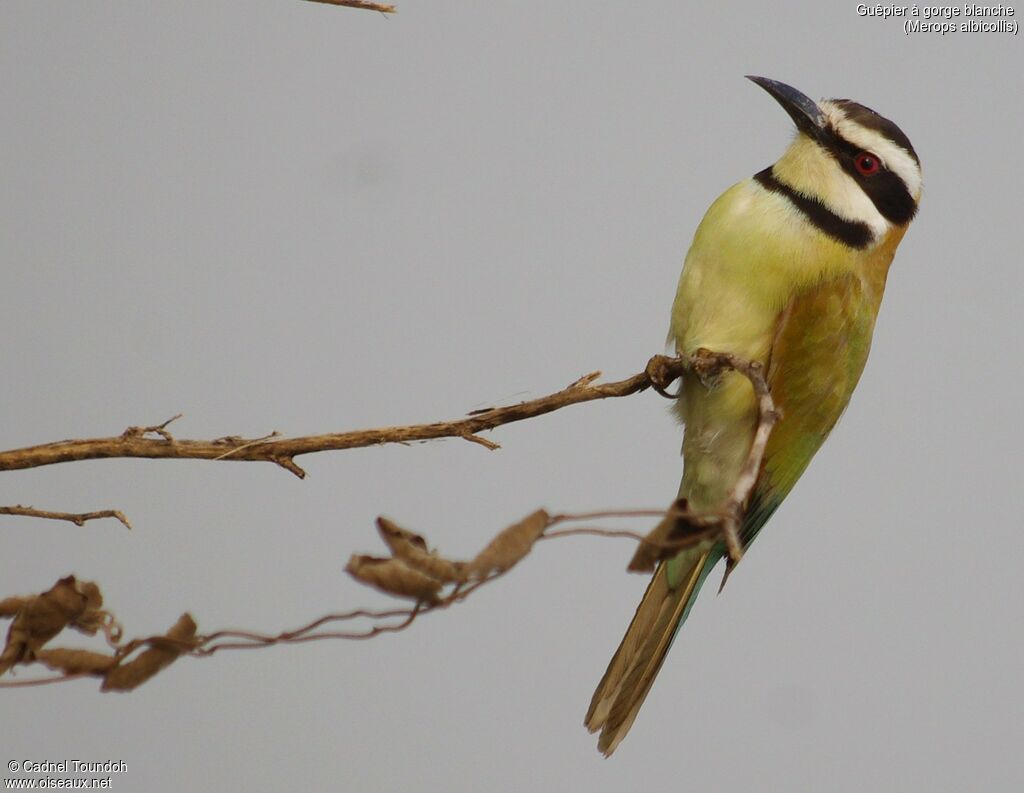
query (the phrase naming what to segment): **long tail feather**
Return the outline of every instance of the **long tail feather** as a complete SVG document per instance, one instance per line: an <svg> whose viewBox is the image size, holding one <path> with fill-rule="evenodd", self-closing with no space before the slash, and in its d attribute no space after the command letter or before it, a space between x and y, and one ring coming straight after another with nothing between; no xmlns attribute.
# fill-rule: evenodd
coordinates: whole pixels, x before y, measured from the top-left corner
<svg viewBox="0 0 1024 793"><path fill-rule="evenodd" d="M652 685L675 635L687 615L700 586L717 559L712 560L712 551L708 550L696 556L671 577L679 583L676 587L670 587L667 565L679 562L662 563L655 573L618 648L596 690L584 723L590 732L601 730L597 747L607 756L611 754L629 730Z"/></svg>

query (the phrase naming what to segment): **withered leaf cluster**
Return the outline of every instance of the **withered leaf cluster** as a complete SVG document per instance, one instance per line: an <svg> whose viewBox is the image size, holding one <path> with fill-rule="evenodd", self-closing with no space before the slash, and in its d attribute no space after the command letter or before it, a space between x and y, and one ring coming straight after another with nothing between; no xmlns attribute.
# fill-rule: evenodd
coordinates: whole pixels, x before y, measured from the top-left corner
<svg viewBox="0 0 1024 793"><path fill-rule="evenodd" d="M551 523L551 517L543 510L537 510L519 521L505 528L470 561L450 560L429 549L424 537L401 527L383 516L377 519L378 532L392 554L389 558L353 554L345 569L359 581L392 595L409 598L430 605L442 603L442 590L452 584L456 591L463 585L483 582L511 568L526 556Z"/></svg>
<svg viewBox="0 0 1024 793"><path fill-rule="evenodd" d="M39 663L66 676L89 675L102 678L102 691L129 691L140 685L179 657L197 647L195 623L188 614L183 614L167 634L119 646L121 632L112 614L102 608L103 598L98 585L68 576L57 581L49 590L36 595L6 598L0 602L0 618L12 619L0 660L0 677L16 666ZM91 636L102 630L113 649L108 653L69 648L52 648L45 646L67 627ZM145 647L133 658L134 650Z"/></svg>

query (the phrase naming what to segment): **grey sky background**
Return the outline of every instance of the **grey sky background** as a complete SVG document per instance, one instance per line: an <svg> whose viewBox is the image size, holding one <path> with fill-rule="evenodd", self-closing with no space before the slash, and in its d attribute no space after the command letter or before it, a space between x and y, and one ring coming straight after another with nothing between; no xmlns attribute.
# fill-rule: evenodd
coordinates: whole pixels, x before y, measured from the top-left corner
<svg viewBox="0 0 1024 793"><path fill-rule="evenodd" d="M401 1L396 17L278 0L198 3L6 3L0 11L0 231L3 255L3 448L118 432L185 413L172 428L179 437L310 433L438 419L551 391L596 368L612 379L635 373L662 345L681 260L705 208L722 190L776 160L792 135L789 117L743 74L780 78L813 96L853 97L895 120L914 142L926 170L924 203L894 262L867 372L840 426L718 598L706 588L628 739L607 762L581 724L591 694L647 583L623 570L633 548L627 541L577 538L542 544L521 568L456 608L371 642L327 642L182 660L131 695L101 695L92 682L2 691L2 760L124 760L113 790L565 791L678 790L1011 790L1021 779L1023 541L1020 529L1021 39L1007 34L903 35L900 22L858 17L855 2L715 5ZM270 465L130 460L88 462L3 474L0 501L63 510L124 509L136 528L3 519L3 596L41 591L68 572L99 583L130 637L163 631L188 609L205 632L228 627L281 631L331 611L389 604L342 573L349 553L383 551L371 521L381 513L423 533L446 555L471 556L499 528L541 506L557 511L665 506L678 487L680 430L657 395L585 405L493 433L501 452L457 441L306 456L306 482Z"/></svg>

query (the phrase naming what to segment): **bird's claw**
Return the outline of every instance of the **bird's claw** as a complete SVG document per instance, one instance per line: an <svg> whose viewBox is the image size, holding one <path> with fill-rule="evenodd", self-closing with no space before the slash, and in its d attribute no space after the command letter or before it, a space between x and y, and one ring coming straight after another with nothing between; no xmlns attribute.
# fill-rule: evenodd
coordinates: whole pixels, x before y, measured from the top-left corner
<svg viewBox="0 0 1024 793"><path fill-rule="evenodd" d="M649 361L646 367L645 372L653 390L665 398L674 400L679 397L679 393L673 394L667 390L668 386L681 375L677 367L671 366L675 359L660 355L655 355Z"/></svg>

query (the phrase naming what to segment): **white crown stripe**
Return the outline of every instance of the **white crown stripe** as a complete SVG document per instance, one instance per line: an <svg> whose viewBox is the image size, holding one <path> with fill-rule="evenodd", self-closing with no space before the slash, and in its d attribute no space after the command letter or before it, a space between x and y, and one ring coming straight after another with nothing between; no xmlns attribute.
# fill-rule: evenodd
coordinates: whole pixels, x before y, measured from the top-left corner
<svg viewBox="0 0 1024 793"><path fill-rule="evenodd" d="M922 182L920 168L911 155L902 147L878 131L866 128L848 118L844 111L831 101L822 101L820 105L838 135L860 149L869 151L878 156L884 165L902 180L915 200L920 197Z"/></svg>

